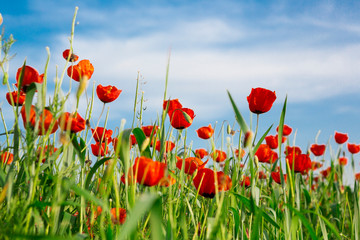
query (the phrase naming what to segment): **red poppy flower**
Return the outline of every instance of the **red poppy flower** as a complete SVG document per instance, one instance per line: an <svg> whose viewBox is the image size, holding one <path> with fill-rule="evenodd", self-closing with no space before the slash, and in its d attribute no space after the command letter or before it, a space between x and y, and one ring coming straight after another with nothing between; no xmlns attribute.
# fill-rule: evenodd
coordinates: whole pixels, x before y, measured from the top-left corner
<svg viewBox="0 0 360 240"><path fill-rule="evenodd" d="M169 141L165 141L163 148L164 147L165 147L165 151L166 153L170 152L174 149L175 145L173 142ZM161 142L159 141L157 141L155 145L155 149L160 152Z"/></svg>
<svg viewBox="0 0 360 240"><path fill-rule="evenodd" d="M296 154L301 154L301 149L297 146L290 147L292 146L286 146L285 149L284 153L286 154L284 155L287 155L291 153Z"/></svg>
<svg viewBox="0 0 360 240"><path fill-rule="evenodd" d="M179 157L177 157L177 160L176 167L181 170L183 161L185 165L184 168L184 172L189 175L192 175L195 171L195 170L204 168L207 162L202 162L201 159L194 157L190 157L183 159Z"/></svg>
<svg viewBox="0 0 360 240"><path fill-rule="evenodd" d="M276 135L277 136L271 135L269 135L265 137L266 144L272 149L274 149L278 148L278 136Z"/></svg>
<svg viewBox="0 0 360 240"><path fill-rule="evenodd" d="M72 113L66 112L65 112L61 115L60 122L60 128L64 131L69 130L74 133L80 132L81 131L85 129L86 125L86 121L81 117L79 113L75 114L77 115L75 117Z"/></svg>
<svg viewBox="0 0 360 240"><path fill-rule="evenodd" d="M38 133L40 135L45 135L49 130L51 134L55 132L58 128L58 121L56 121L53 117L52 113L48 110L47 109L43 109L42 113L38 117L36 114L34 105L32 105L30 109L30 115L27 119L25 108L25 106L24 105L21 109L21 113L24 125L25 129L26 127L27 120L28 121L31 127L34 128L36 124L36 121L39 120ZM53 127L50 129L51 125Z"/></svg>
<svg viewBox="0 0 360 240"><path fill-rule="evenodd" d="M131 144L131 146L135 146L133 145L137 144L137 142L136 138L132 133L130 136Z"/></svg>
<svg viewBox="0 0 360 240"><path fill-rule="evenodd" d="M349 152L352 154L356 154L360 152L360 145L353 144L349 143L347 143L347 147Z"/></svg>
<svg viewBox="0 0 360 240"><path fill-rule="evenodd" d="M312 164L312 168L310 169L315 170L321 168L323 165L321 162L312 161L311 166Z"/></svg>
<svg viewBox="0 0 360 240"><path fill-rule="evenodd" d="M355 176L355 180L359 181L360 183L360 172L358 173L356 173Z"/></svg>
<svg viewBox="0 0 360 240"><path fill-rule="evenodd" d="M209 154L208 153L205 149L196 149L195 152L195 156L201 159L202 159Z"/></svg>
<svg viewBox="0 0 360 240"><path fill-rule="evenodd" d="M9 92L6 94L6 98L9 104L12 105L12 102L13 100L14 106L21 106L23 105L25 101L26 95L23 91L20 90L19 96L19 100L18 97L18 91ZM11 100L12 98L12 101Z"/></svg>
<svg viewBox="0 0 360 240"><path fill-rule="evenodd" d="M346 157L340 157L338 160L340 165L343 166L345 166L347 164L348 160Z"/></svg>
<svg viewBox="0 0 360 240"><path fill-rule="evenodd" d="M176 183L176 179L174 178L169 174L166 176L165 176L160 180L159 185L160 186L164 187L168 187Z"/></svg>
<svg viewBox="0 0 360 240"><path fill-rule="evenodd" d="M202 127L197 130L196 131L198 135L199 138L204 139L210 139L208 138L212 137L213 133L214 133L214 129L212 127L210 123L209 126L205 127Z"/></svg>
<svg viewBox="0 0 360 240"><path fill-rule="evenodd" d="M76 55L72 53L70 49L67 49L63 51L63 58L66 60L70 59L69 60L69 62L75 62L77 61L79 57Z"/></svg>
<svg viewBox="0 0 360 240"><path fill-rule="evenodd" d="M3 18L0 12L0 26L1 26L3 22Z"/></svg>
<svg viewBox="0 0 360 240"><path fill-rule="evenodd" d="M81 60L77 65L71 66L67 69L67 73L69 77L70 77L74 80L79 82L81 78L85 77L86 76L88 80L90 79L94 71L94 68L90 61L85 59L86 60Z"/></svg>
<svg viewBox="0 0 360 240"><path fill-rule="evenodd" d="M274 163L278 158L278 154L272 150L271 149L268 145L264 144L261 144L257 150L255 154L255 155L258 159L259 162L268 163Z"/></svg>
<svg viewBox="0 0 360 240"><path fill-rule="evenodd" d="M217 183L218 189L217 187L218 192L224 191L228 191L231 188L232 184L230 177L226 175L222 172L216 172L216 173L212 170L207 168L203 168L198 171L197 174L193 180L193 183L195 187L201 196L209 198L213 198L214 197L216 193L215 178L216 177Z"/></svg>
<svg viewBox="0 0 360 240"><path fill-rule="evenodd" d="M102 157L106 155L108 151L108 144L105 149L105 143L96 142L96 144L91 144L91 146L92 152L94 156L100 156Z"/></svg>
<svg viewBox="0 0 360 240"><path fill-rule="evenodd" d="M265 171L259 171L258 174L258 178L262 180L263 179L267 179L267 175L263 172Z"/></svg>
<svg viewBox="0 0 360 240"><path fill-rule="evenodd" d="M240 186L242 186L246 188L250 187L251 183L250 178L249 176L244 176L242 181L240 182Z"/></svg>
<svg viewBox="0 0 360 240"><path fill-rule="evenodd" d="M146 186L152 186L157 185L160 181L165 175L165 172L167 168L167 164L163 163L144 157L139 157L135 159L135 162L132 168L133 174L136 175L137 182Z"/></svg>
<svg viewBox="0 0 360 240"><path fill-rule="evenodd" d="M141 127L146 137L150 137L151 135L155 135L157 131L160 128L157 126L150 125L146 126L143 126Z"/></svg>
<svg viewBox="0 0 360 240"><path fill-rule="evenodd" d="M310 157L306 154L295 154L291 153L286 156L286 160L288 161L290 168L291 169L295 171L293 172L298 172L304 174L308 172L312 167L311 161Z"/></svg>
<svg viewBox="0 0 360 240"><path fill-rule="evenodd" d="M113 208L110 210L111 216L111 220L114 225L117 225L124 224L124 221L125 223L127 213L125 209L121 208L115 209L117 208Z"/></svg>
<svg viewBox="0 0 360 240"><path fill-rule="evenodd" d="M324 154L326 147L325 145L312 144L310 149L312 153L316 156L320 156Z"/></svg>
<svg viewBox="0 0 360 240"><path fill-rule="evenodd" d="M245 150L244 149L240 149L241 151L240 158L243 158L245 155ZM236 149L235 152L236 157L238 158L239 156L239 149Z"/></svg>
<svg viewBox="0 0 360 240"><path fill-rule="evenodd" d="M114 86L108 85L110 86L103 86L100 84L99 84L96 89L96 92L99 99L104 103L108 103L113 101L117 99L122 91L123 90L118 89Z"/></svg>
<svg viewBox="0 0 360 240"><path fill-rule="evenodd" d="M91 128L91 129L93 136L93 137L96 142L105 142L106 139L107 143L111 142L112 140L111 136L112 136L113 131L109 129L108 130L102 127L97 127L94 129Z"/></svg>
<svg viewBox="0 0 360 240"><path fill-rule="evenodd" d="M217 162L222 162L226 160L227 156L227 155L224 151L218 150L214 150L216 151L212 153L211 156L213 159L214 160Z"/></svg>
<svg viewBox="0 0 360 240"><path fill-rule="evenodd" d="M13 154L11 152L7 151L5 153L4 151L1 155L1 162L4 164L10 165L13 161Z"/></svg>
<svg viewBox="0 0 360 240"><path fill-rule="evenodd" d="M163 108L165 111L168 106L167 113L168 111L168 113L176 109L180 109L182 108L182 104L180 103L178 99L174 99L172 100L168 100L163 102Z"/></svg>
<svg viewBox="0 0 360 240"><path fill-rule="evenodd" d="M292 128L287 125L284 124L283 127L283 134L281 135L286 136L287 136L291 134L292 130ZM279 125L276 129L277 133L279 128L279 127Z"/></svg>
<svg viewBox="0 0 360 240"><path fill-rule="evenodd" d="M184 129L189 127L192 123L195 116L194 112L192 109L186 108L182 108L180 109L176 109L170 112L169 111L170 124L176 129Z"/></svg>
<svg viewBox="0 0 360 240"><path fill-rule="evenodd" d="M348 135L345 133L340 133L335 131L335 137L334 135L336 143L341 144L345 143L348 139Z"/></svg>
<svg viewBox="0 0 360 240"><path fill-rule="evenodd" d="M47 157L53 156L51 155L58 150L57 148L52 145L46 145L44 149L41 148L43 147L39 147L36 153L38 159L38 161L42 154L43 158L41 161L43 163L45 163Z"/></svg>
<svg viewBox="0 0 360 240"><path fill-rule="evenodd" d="M323 177L326 178L330 175L332 169L330 168L332 167L329 167L324 170L320 171L320 175L321 173Z"/></svg>
<svg viewBox="0 0 360 240"><path fill-rule="evenodd" d="M275 172L271 172L271 176L274 181L279 184L281 184L281 180L280 173L279 171ZM283 175L284 179L285 184L287 180L287 175L285 174Z"/></svg>
<svg viewBox="0 0 360 240"><path fill-rule="evenodd" d="M42 83L43 80L40 76L37 70L29 66L25 66L24 73L24 74L22 77L22 85L18 88L23 88L30 85L30 84L34 82L37 83ZM22 67L17 70L16 78L17 84L19 84L20 76L22 71Z"/></svg>
<svg viewBox="0 0 360 240"><path fill-rule="evenodd" d="M256 114L260 114L268 112L271 108L273 104L276 99L276 95L275 92L262 88L253 88L250 94L247 98L247 100L249 104L250 111Z"/></svg>

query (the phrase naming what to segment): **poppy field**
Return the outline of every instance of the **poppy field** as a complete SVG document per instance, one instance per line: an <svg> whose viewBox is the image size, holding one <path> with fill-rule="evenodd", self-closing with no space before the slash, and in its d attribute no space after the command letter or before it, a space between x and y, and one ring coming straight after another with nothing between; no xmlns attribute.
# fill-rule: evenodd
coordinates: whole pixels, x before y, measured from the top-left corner
<svg viewBox="0 0 360 240"><path fill-rule="evenodd" d="M240 111L230 92L224 89L234 113L234 125L215 126L212 122L198 129L191 128L197 116L191 106L182 106L180 95L177 99L170 99L167 94L169 64L164 84L165 90L158 119L142 119L142 98L137 102L139 88L137 84L133 119L119 120L117 127L107 126L108 110L105 118L101 118L105 110L120 100L122 91L128 91L120 86L93 84L92 74L96 69L91 60L77 55L72 46L76 16L75 11L72 27L69 48L64 50L62 56L51 56L63 60L63 68L59 68L55 77L48 77L48 65L50 54L42 69L35 69L26 60L22 66L16 66L16 76L10 76L6 68L11 62L10 49L15 40L2 32L0 53L2 88L7 88L7 95L1 97L0 160L0 239L255 239L360 239L360 173L355 173L355 165L359 165L360 142L352 143L348 141L350 133L342 133L334 130L335 145L315 141L306 149L296 145L293 127L286 124L287 98L278 100L275 91L255 86L248 95L242 98L248 105L248 110L245 114ZM279 120L266 128L265 132L259 132L259 119L270 112L275 101L283 102ZM190 131L196 132L203 148L193 148L188 137ZM93 104L96 100L104 105L100 116L93 116ZM14 122L5 122L3 112L5 108L10 109L14 117ZM69 106L69 97L77 99L75 106ZM214 138L219 132L223 137L221 144ZM250 114L254 120L254 124L242 116ZM70 89L64 89L64 81L71 82ZM353 184L345 185L345 179L353 179ZM353 176L346 176L345 169L349 169ZM83 105L80 100L85 98L87 105ZM79 109L86 110L85 114L79 113ZM4 24L0 13L0 26ZM145 126L143 121L152 123Z"/></svg>

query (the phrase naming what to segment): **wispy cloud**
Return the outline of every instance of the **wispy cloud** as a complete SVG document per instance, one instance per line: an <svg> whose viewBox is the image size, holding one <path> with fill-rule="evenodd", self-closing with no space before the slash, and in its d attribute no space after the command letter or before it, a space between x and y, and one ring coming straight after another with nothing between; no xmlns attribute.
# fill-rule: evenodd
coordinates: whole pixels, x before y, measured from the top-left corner
<svg viewBox="0 0 360 240"><path fill-rule="evenodd" d="M215 113L219 114L225 112L223 105L227 104L226 89L234 93L238 99L245 99L252 87L262 86L276 91L281 99L288 93L289 101L304 102L323 99L359 91L358 79L360 75L359 64L360 44L357 43L360 26L352 14L347 18L343 10L333 3L327 4L323 2L310 6L293 7L287 0L277 4L263 6L257 3L247 4L230 1L226 4L217 3L200 9L197 2L177 5L165 4L163 6L154 4L146 5L124 5L98 9L88 4L80 7L75 35L74 49L81 57L90 59L96 68L92 79L98 83L116 85L125 90L122 94L123 100L126 104L114 106L131 112L136 77L139 70L147 83L144 87L148 108L161 106L168 52L171 48L169 88L168 96L182 99L189 107L193 105L200 113L197 117L205 119ZM67 34L51 33L52 64L63 65L61 54L62 50L68 47ZM58 12L72 11L68 5L55 9L51 2L45 12L37 3L33 7L41 21ZM34 50L25 51L35 62ZM34 64L41 66L40 60Z"/></svg>

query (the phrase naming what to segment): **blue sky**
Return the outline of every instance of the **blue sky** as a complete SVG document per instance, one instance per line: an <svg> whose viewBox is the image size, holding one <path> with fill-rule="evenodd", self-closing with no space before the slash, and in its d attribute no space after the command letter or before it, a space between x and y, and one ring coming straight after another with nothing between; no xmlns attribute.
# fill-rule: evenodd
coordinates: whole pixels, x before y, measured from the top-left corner
<svg viewBox="0 0 360 240"><path fill-rule="evenodd" d="M168 96L180 99L184 106L194 109L196 116L193 124L188 130L195 140L197 128L217 121L219 126L225 119L233 124L234 118L226 92L228 88L248 121L249 113L246 99L252 88L263 87L275 91L278 97L272 110L260 117L260 131L264 131L271 124L277 125L284 100L288 95L286 123L297 130L296 143L304 149L312 142L320 129L319 143L326 143L336 130L349 133L349 142L360 143L360 67L360 1L166 1L69 1L47 1L33 0L29 1L6 1L1 7L6 34L12 33L17 41L12 51L17 54L10 64L10 80L14 82L15 73L26 57L28 64L42 71L47 57L45 47L50 46L51 58L49 67L50 77L54 78L56 66L60 69L65 65L60 53L70 45L68 39L75 6L79 7L73 50L82 58L90 59L96 69L91 80L104 85L115 85L123 90L118 100L110 105L110 124L118 127L120 118L126 118L129 125L131 121L136 79L138 70L146 83L141 86L147 100L145 104L147 108L144 114L144 125L151 124L160 112L168 54L171 50ZM193 146L207 147L208 143L196 141ZM100 112L101 104L96 102L95 115ZM5 96L5 88L1 86L1 96ZM335 147L332 137L330 143ZM68 110L73 110L69 103ZM275 128L270 133L275 134Z"/></svg>

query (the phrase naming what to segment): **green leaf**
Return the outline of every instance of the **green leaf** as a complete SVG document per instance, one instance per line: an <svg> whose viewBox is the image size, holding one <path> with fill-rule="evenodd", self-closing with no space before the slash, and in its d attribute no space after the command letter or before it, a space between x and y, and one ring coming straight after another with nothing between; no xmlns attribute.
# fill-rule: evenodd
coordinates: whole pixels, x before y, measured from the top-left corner
<svg viewBox="0 0 360 240"><path fill-rule="evenodd" d="M285 118L287 102L287 96L286 96L283 107L280 118L278 129L278 143L279 155L279 159L281 156L281 147L282 143L283 129Z"/></svg>
<svg viewBox="0 0 360 240"><path fill-rule="evenodd" d="M80 137L80 145L77 141L77 137L75 133L72 137L72 144L75 150L75 151L79 158L82 165L86 164L85 163L85 155L86 151L85 144L84 140Z"/></svg>
<svg viewBox="0 0 360 240"><path fill-rule="evenodd" d="M342 239L342 238L339 233L339 232L333 224L326 218L322 215L318 213L311 211L304 211L310 213L315 214L324 221L325 225L326 224L336 237L338 239Z"/></svg>
<svg viewBox="0 0 360 240"><path fill-rule="evenodd" d="M135 204L129 216L121 229L118 239L126 239L133 233L137 230L138 223L145 214L146 213L150 211L154 205L158 200L159 197L155 195L151 194L143 194L138 200ZM157 212L154 213L157 214Z"/></svg>
<svg viewBox="0 0 360 240"><path fill-rule="evenodd" d="M100 206L105 210L103 211L107 211L107 206L103 200L99 199L93 195L88 191L82 188L77 186L76 184L72 183L67 179L64 179L63 182L64 186L71 189L77 194L83 196L86 200L94 202L96 205Z"/></svg>
<svg viewBox="0 0 360 240"><path fill-rule="evenodd" d="M273 123L262 136L259 140L258 142L253 150L253 151L255 154L257 150L261 144L264 140L267 135L273 126Z"/></svg>
<svg viewBox="0 0 360 240"><path fill-rule="evenodd" d="M256 211L257 212L261 214L267 222L271 223L273 226L279 229L280 229L280 227L270 215L265 212L260 208L251 202L251 200L247 198L246 197L234 192L229 192L232 194L240 200L244 205L247 209L248 208L254 215Z"/></svg>
<svg viewBox="0 0 360 240"><path fill-rule="evenodd" d="M122 131L119 135L120 138L121 136L121 139L118 139L118 144L120 144L119 155L120 160L122 161L126 169L127 168L129 167L130 159L130 135L132 131L131 127L130 129L126 129Z"/></svg>
<svg viewBox="0 0 360 240"><path fill-rule="evenodd" d="M234 208L233 207L229 207L229 211L233 214L234 224L234 239L237 239L238 235L238 233L240 226L240 218L239 211L238 211Z"/></svg>
<svg viewBox="0 0 360 240"><path fill-rule="evenodd" d="M141 150L141 148L146 138L146 136L143 131L142 129L138 128L134 128L132 131L136 139L139 150L140 152ZM144 156L148 158L151 158L151 151L149 145L141 152L141 156Z"/></svg>
<svg viewBox="0 0 360 240"><path fill-rule="evenodd" d="M232 105L233 109L235 113L236 119L240 126L241 130L245 133L247 132L249 128L248 127L238 108L235 103L229 91L227 91L228 95Z"/></svg>
<svg viewBox="0 0 360 240"><path fill-rule="evenodd" d="M287 204L287 207L294 213L298 216L302 223L306 228L312 239L318 239L314 230L311 223L308 220L301 212L293 208L291 205Z"/></svg>
<svg viewBox="0 0 360 240"><path fill-rule="evenodd" d="M111 159L111 157L108 157L104 158L96 162L90 170L86 177L85 184L85 189L89 189L89 186L92 178L95 173L100 166L101 166L107 161Z"/></svg>
<svg viewBox="0 0 360 240"><path fill-rule="evenodd" d="M262 216L261 212L255 211L255 218L253 222L251 231L251 235L250 239L252 240L256 240L260 239L259 236L259 229L261 224Z"/></svg>

